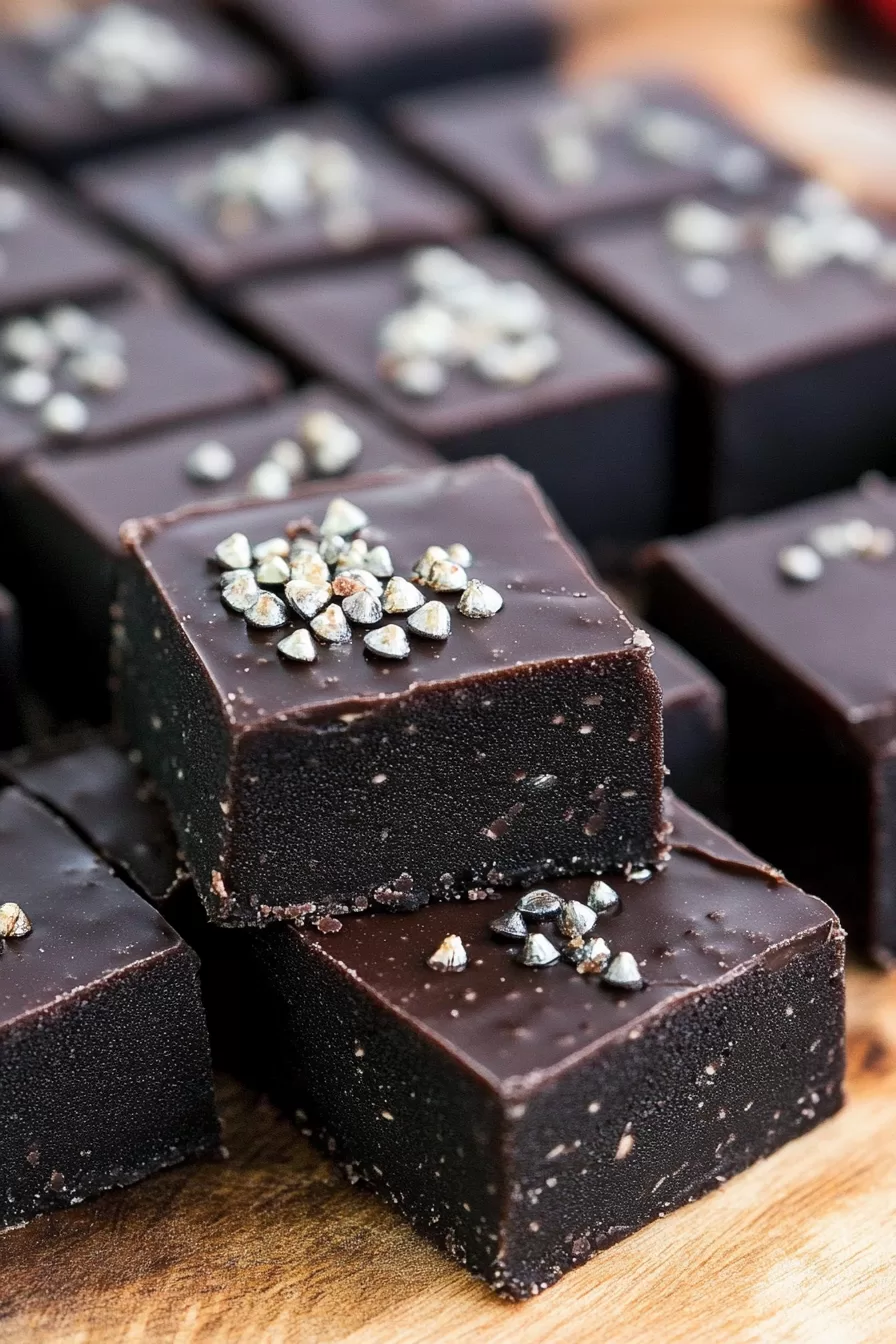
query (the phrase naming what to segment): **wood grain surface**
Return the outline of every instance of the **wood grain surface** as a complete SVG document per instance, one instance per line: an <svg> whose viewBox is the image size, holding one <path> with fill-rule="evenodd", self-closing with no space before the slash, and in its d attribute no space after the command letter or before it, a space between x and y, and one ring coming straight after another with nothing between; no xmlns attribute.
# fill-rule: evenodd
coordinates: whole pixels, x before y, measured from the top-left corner
<svg viewBox="0 0 896 1344"><path fill-rule="evenodd" d="M223 1078L219 1086L230 1160L187 1166L0 1238L0 1341L45 1341L49 1344L293 1344L533 1344L537 1341L655 1344L893 1344L896 1329L896 979L853 968L849 982L849 1102L838 1117L704 1199L612 1248L529 1304L504 1304L433 1250L375 1198L348 1183L261 1099ZM658 64L679 68L704 82L784 149L871 201L896 208L896 96L885 69L873 63L874 83L852 54L832 44L809 0L576 0L576 27L567 62L572 70ZM32 17L38 0L0 0L0 10Z"/></svg>

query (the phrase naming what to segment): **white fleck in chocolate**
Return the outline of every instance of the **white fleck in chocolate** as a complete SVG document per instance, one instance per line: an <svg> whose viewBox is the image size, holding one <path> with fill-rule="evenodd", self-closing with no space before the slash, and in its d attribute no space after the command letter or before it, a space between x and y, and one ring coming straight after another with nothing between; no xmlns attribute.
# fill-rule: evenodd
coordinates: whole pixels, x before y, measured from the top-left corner
<svg viewBox="0 0 896 1344"><path fill-rule="evenodd" d="M331 602L332 590L330 583L320 585L311 583L301 579L291 579L285 586L284 595L289 606L298 614L309 620L323 610Z"/></svg>
<svg viewBox="0 0 896 1344"><path fill-rule="evenodd" d="M187 455L184 462L184 470L188 479L198 484L221 484L231 479L236 469L236 460L230 448L216 440L206 440L196 445Z"/></svg>
<svg viewBox="0 0 896 1344"><path fill-rule="evenodd" d="M245 534L238 532L234 532L218 544L214 550L214 556L219 565L225 570L236 569L249 569L252 564L252 553L249 541Z"/></svg>
<svg viewBox="0 0 896 1344"><path fill-rule="evenodd" d="M365 526L369 520L366 513L346 498L337 497L330 501L320 528L321 534L325 537L337 535L347 538Z"/></svg>
<svg viewBox="0 0 896 1344"><path fill-rule="evenodd" d="M408 657L410 653L410 647L406 634L400 626L393 624L389 624L368 632L364 637L364 646L371 653L384 658L398 660Z"/></svg>
<svg viewBox="0 0 896 1344"><path fill-rule="evenodd" d="M644 988L644 982L636 960L632 954L626 951L621 951L613 957L603 974L602 983L612 988L634 991Z"/></svg>
<svg viewBox="0 0 896 1344"><path fill-rule="evenodd" d="M341 608L335 604L330 604L325 610L311 620L311 629L317 639L325 644L340 645L351 641L351 630Z"/></svg>
<svg viewBox="0 0 896 1344"><path fill-rule="evenodd" d="M293 439L284 437L275 441L268 451L267 460L278 465L287 474L292 484L301 480L307 475L307 461L302 447Z"/></svg>
<svg viewBox="0 0 896 1344"><path fill-rule="evenodd" d="M239 614L245 613L255 602L260 595L258 585L254 575L249 571L237 571L237 576L221 590L221 601L231 610Z"/></svg>
<svg viewBox="0 0 896 1344"><path fill-rule="evenodd" d="M389 579L394 573L394 568L390 553L384 545L376 545L368 551L363 566L368 572L378 579Z"/></svg>
<svg viewBox="0 0 896 1344"><path fill-rule="evenodd" d="M609 965L612 953L609 946L602 937L593 937L585 940L576 957L576 972L583 975L603 973Z"/></svg>
<svg viewBox="0 0 896 1344"><path fill-rule="evenodd" d="M653 869L646 867L632 869L627 876L627 881L639 884L643 884L652 879L654 875Z"/></svg>
<svg viewBox="0 0 896 1344"><path fill-rule="evenodd" d="M32 931L32 925L30 919L20 905L14 902L5 902L0 907L0 938L17 938L24 937Z"/></svg>
<svg viewBox="0 0 896 1344"><path fill-rule="evenodd" d="M667 213L665 220L665 233L670 242L681 251L707 257L732 255L742 246L744 239L744 229L740 220L730 214L704 201L692 200L673 205Z"/></svg>
<svg viewBox="0 0 896 1344"><path fill-rule="evenodd" d="M372 626L382 619L383 611L379 600L366 590L362 590L346 597L343 602L342 609L349 620L356 624L367 626Z"/></svg>
<svg viewBox="0 0 896 1344"><path fill-rule="evenodd" d="M597 920L597 913L588 906L576 900L566 901L557 919L557 930L565 937L569 938L587 935L594 926Z"/></svg>
<svg viewBox="0 0 896 1344"><path fill-rule="evenodd" d="M626 644L636 648L653 649L653 640L648 632L640 628L636 628L633 632L631 636L624 641Z"/></svg>
<svg viewBox="0 0 896 1344"><path fill-rule="evenodd" d="M85 402L70 392L55 392L42 406L40 416L43 427L51 434L62 436L73 436L82 433L87 427L89 420L89 412Z"/></svg>
<svg viewBox="0 0 896 1344"><path fill-rule="evenodd" d="M428 966L434 970L455 972L464 970L467 966L468 958L466 950L460 937L456 935L448 935L440 944L433 954L427 960Z"/></svg>
<svg viewBox="0 0 896 1344"><path fill-rule="evenodd" d="M556 963L560 958L560 952L543 934L536 932L528 934L521 949L514 954L516 960L524 966L532 968L548 967Z"/></svg>
<svg viewBox="0 0 896 1344"><path fill-rule="evenodd" d="M258 628L276 628L286 624L288 619L287 608L280 598L266 591L262 591L244 613L247 623Z"/></svg>
<svg viewBox="0 0 896 1344"><path fill-rule="evenodd" d="M310 663L316 660L317 654L314 643L308 630L301 628L294 631L278 642L277 648L281 655L289 660L304 663Z"/></svg>
<svg viewBox="0 0 896 1344"><path fill-rule="evenodd" d="M382 599L383 610L387 613L393 615L405 615L420 608L424 603L424 598L415 586L403 578L399 577L393 577L386 584Z"/></svg>
<svg viewBox="0 0 896 1344"><path fill-rule="evenodd" d="M505 913L498 917L490 923L490 930L497 936L507 940L522 941L528 936L528 927L524 918L516 909Z"/></svg>
<svg viewBox="0 0 896 1344"><path fill-rule="evenodd" d="M408 627L417 635L428 639L441 641L448 639L451 632L451 620L448 608L439 601L430 601L408 615Z"/></svg>
<svg viewBox="0 0 896 1344"><path fill-rule="evenodd" d="M0 331L0 352L8 358L30 366L49 368L55 363L58 353L56 344L44 325L35 318L23 317L7 322Z"/></svg>
<svg viewBox="0 0 896 1344"><path fill-rule="evenodd" d="M66 363L65 370L80 388L92 393L109 394L121 389L128 380L129 373L127 365L121 354L114 350L88 348L73 355Z"/></svg>
<svg viewBox="0 0 896 1344"><path fill-rule="evenodd" d="M477 579L471 579L467 584L457 604L457 611L463 616L473 619L482 619L494 616L503 607L503 597L493 588Z"/></svg>
<svg viewBox="0 0 896 1344"><path fill-rule="evenodd" d="M437 559L432 564L426 577L423 581L427 586L435 591L448 593L461 592L466 588L468 580L464 569L452 561Z"/></svg>
<svg viewBox="0 0 896 1344"><path fill-rule="evenodd" d="M588 906L598 914L609 913L616 910L620 903L620 899L618 895L608 883L598 878L590 885L587 901Z"/></svg>
<svg viewBox="0 0 896 1344"><path fill-rule="evenodd" d="M561 912L563 903L560 897L547 889L539 888L525 894L518 899L516 910L526 918L536 920L546 920L556 918Z"/></svg>
<svg viewBox="0 0 896 1344"><path fill-rule="evenodd" d="M305 415L300 421L299 430L301 440L310 453L315 470L322 476L337 475L347 470L360 456L362 449L361 436L342 417L332 410L320 408Z"/></svg>
<svg viewBox="0 0 896 1344"><path fill-rule="evenodd" d="M284 585L290 578L291 571L290 567L284 559L277 555L271 555L258 564L256 572L257 581L261 585Z"/></svg>
<svg viewBox="0 0 896 1344"><path fill-rule="evenodd" d="M41 404L51 395L53 384L49 375L45 370L38 367L28 365L14 370L3 379L2 388L2 398L11 405L23 408L32 408Z"/></svg>
<svg viewBox="0 0 896 1344"><path fill-rule="evenodd" d="M292 490L292 479L282 465L269 459L263 459L251 472L247 482L247 491L252 497L274 500L287 498Z"/></svg>
<svg viewBox="0 0 896 1344"><path fill-rule="evenodd" d="M824 561L814 548L805 544L800 543L780 549L777 558L777 565L780 575L789 582L799 584L810 584L821 578L824 571Z"/></svg>

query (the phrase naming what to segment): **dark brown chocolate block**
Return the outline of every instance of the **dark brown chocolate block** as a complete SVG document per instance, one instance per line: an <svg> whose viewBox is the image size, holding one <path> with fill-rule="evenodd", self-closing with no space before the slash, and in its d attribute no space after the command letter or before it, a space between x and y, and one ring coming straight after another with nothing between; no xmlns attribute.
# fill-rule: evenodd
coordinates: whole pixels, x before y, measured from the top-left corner
<svg viewBox="0 0 896 1344"><path fill-rule="evenodd" d="M625 227L608 225L584 230L560 253L563 264L672 356L678 369L681 410L678 434L677 530L714 518L778 507L810 495L851 484L862 471L896 465L896 382L891 375L896 348L896 235L861 216L822 184L810 182L778 194L755 214L706 197L677 203L675 209Z"/></svg>
<svg viewBox="0 0 896 1344"><path fill-rule="evenodd" d="M121 710L128 732L172 810L178 836L210 916L220 923L245 924L380 905L399 909L556 873L650 864L662 858L660 695L646 642L598 588L559 530L531 479L501 459L423 472L356 478L346 505L329 486L312 487L290 501L143 520L122 532L130 557L120 592L121 628L116 633ZM303 548L351 517L351 536L371 548L369 564L384 573L383 611L367 577L352 582L337 569L332 594L314 592L313 610L331 603L311 624L281 605L282 579L242 616L223 604L219 570L207 558L229 537L218 564L229 568L243 547L293 535L294 577L323 562ZM419 594L407 580L430 546L470 548L466 572L457 561L439 560ZM393 567L401 583L389 585L384 572ZM455 607L459 586L477 579ZM427 605L400 616L423 597Z"/></svg>
<svg viewBox="0 0 896 1344"><path fill-rule="evenodd" d="M340 383L369 400L410 433L424 438L452 460L501 452L532 472L578 537L599 538L626 545L662 531L668 508L670 403L665 363L603 310L584 301L513 246L496 239L481 239L458 246L457 253L499 283L521 282L532 287L550 309L551 339L556 341L557 362L534 377L514 383L479 374L467 365L451 367L444 389L428 397L405 392L378 369L383 324L390 315L411 305L414 296L408 276L415 256L247 287L235 302L240 315L299 368Z"/></svg>
<svg viewBox="0 0 896 1344"><path fill-rule="evenodd" d="M418 243L446 241L472 233L480 223L479 211L457 191L405 157L354 114L332 105L286 109L223 131L103 161L80 170L75 182L92 204L173 265L195 286L206 291L292 266L312 266L348 256L365 256Z"/></svg>
<svg viewBox="0 0 896 1344"><path fill-rule="evenodd" d="M81 12L65 11L30 27L7 32L0 43L0 128L6 137L31 155L65 159L190 126L235 116L258 108L280 92L280 78L269 61L200 4L107 2Z"/></svg>
<svg viewBox="0 0 896 1344"><path fill-rule="evenodd" d="M23 911L33 929L24 936L5 936L0 957L0 1049L4 1122L0 1143L1 1225L15 1227L38 1213L64 1208L113 1187L125 1185L191 1157L216 1151L219 1140L206 1029L199 996L196 958L162 917L112 873L57 817L13 787L0 794L0 896Z"/></svg>
<svg viewBox="0 0 896 1344"><path fill-rule="evenodd" d="M416 468L436 465L435 453L403 437L335 390L312 384L298 393L267 406L205 420L195 426L142 439L126 446L34 455L0 480L0 499L9 516L8 550L18 558L15 570L24 611L27 660L34 680L49 680L55 704L61 703L53 649L65 627L75 654L65 686L65 708L72 715L105 714L108 665L109 615L120 557L119 530L124 521L278 487L286 494L295 487L288 472L282 482L276 469L268 467L275 444L306 444L304 466L298 478L320 471L305 439L320 413L339 419L330 425L331 436L354 437L355 455L346 464L345 470L376 470L389 466ZM51 603L57 612L52 626L38 615Z"/></svg>
<svg viewBox="0 0 896 1344"><path fill-rule="evenodd" d="M660 544L649 555L650 617L704 662L725 685L728 705L731 821L738 834L832 902L856 942L885 960L896 955L896 852L893 823L896 785L889 607L896 569L893 549L896 526L896 492L879 485L796 506L761 519L718 526L688 540ZM824 549L840 552L824 559Z"/></svg>
<svg viewBox="0 0 896 1344"><path fill-rule="evenodd" d="M64 299L91 299L121 288L131 278L134 267L122 248L79 214L75 207L33 174L8 157L0 157L0 311L7 312Z"/></svg>
<svg viewBox="0 0 896 1344"><path fill-rule="evenodd" d="M70 451L73 447L119 440L175 423L265 400L281 389L284 380L277 363L191 309L145 293L77 307L57 305L8 319L0 328L0 373L0 400L7 404L0 412L0 464L18 458L26 448ZM11 354L11 342L19 338L24 325L28 340L42 340L47 346L47 354L26 359L26 346ZM45 376L46 385L35 394L34 405L24 406L22 396L31 397L30 383ZM23 374L30 380L21 392ZM65 328L64 340L55 333Z"/></svg>
<svg viewBox="0 0 896 1344"><path fill-rule="evenodd" d="M712 99L698 89L669 77L639 75L605 78L569 85L546 73L430 92L397 102L388 109L390 124L401 138L480 197L508 228L524 237L541 239L577 224L638 213L723 181L735 195L750 197L790 170L771 150L763 146Z"/></svg>
<svg viewBox="0 0 896 1344"><path fill-rule="evenodd" d="M280 1065L275 1082L283 1102L307 1114L306 1127L347 1169L393 1203L415 1227L506 1298L532 1297L601 1249L713 1189L835 1112L843 1101L843 935L833 913L681 804L673 805L674 848L668 867L645 884L618 883L619 913L598 917L593 931L614 953L630 953L645 988L625 991L560 959L550 966L522 966L518 944L490 935L489 923L514 908L520 890L485 902L432 907L394 922L377 917L346 920L335 937L282 925L252 939L258 962L280 1000ZM449 934L462 941L467 965L456 973L429 967L428 960ZM588 877L551 884L563 901L588 901ZM567 945L550 922L533 926L554 949Z"/></svg>
<svg viewBox="0 0 896 1344"><path fill-rule="evenodd" d="M555 28L547 9L534 0L330 0L325 5L318 0L228 0L229 6L258 25L292 59L309 88L370 107L402 92L460 80L547 65L553 53Z"/></svg>

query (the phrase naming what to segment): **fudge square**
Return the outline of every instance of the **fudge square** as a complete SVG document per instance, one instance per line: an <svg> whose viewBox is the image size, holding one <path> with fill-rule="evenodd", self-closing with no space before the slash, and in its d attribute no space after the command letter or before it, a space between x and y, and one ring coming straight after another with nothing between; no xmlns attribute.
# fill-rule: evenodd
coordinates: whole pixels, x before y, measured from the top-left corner
<svg viewBox="0 0 896 1344"><path fill-rule="evenodd" d="M114 641L122 722L172 810L178 837L211 919L229 924L335 914L376 905L401 909L560 873L649 866L663 857L661 692L649 664L652 647L597 586L559 529L531 478L501 459L427 471L356 478L347 500L323 485L283 503L191 512L135 522L121 531L130 559L124 568Z"/></svg>
<svg viewBox="0 0 896 1344"><path fill-rule="evenodd" d="M81 169L74 182L96 209L146 244L198 288L207 291L291 266L314 266L351 256L366 256L419 243L448 240L474 232L480 222L479 211L456 190L394 148L359 117L332 105L286 109L219 131L102 160Z"/></svg>
<svg viewBox="0 0 896 1344"><path fill-rule="evenodd" d="M738 835L832 903L855 941L886 961L896 955L896 746L893 723L893 658L889 604L896 572L896 491L877 483L744 522L725 523L689 539L659 544L648 553L649 615L712 670L726 687L729 723L729 788L732 823Z"/></svg>
<svg viewBox="0 0 896 1344"><path fill-rule="evenodd" d="M326 5L317 0L226 0L229 6L265 31L283 53L292 58L309 88L375 109L382 100L406 91L460 80L546 65L553 53L556 24L537 0L427 0L426 5L409 7L378 0L330 0Z"/></svg>
<svg viewBox="0 0 896 1344"><path fill-rule="evenodd" d="M25 617L25 645L32 678L44 683L56 706L78 717L107 717L109 617L121 555L119 528L127 520L244 494L264 498L287 497L304 479L393 466L426 467L439 461L431 450L411 441L334 389L309 384L296 394L250 410L220 414L190 426L149 436L122 445L36 453L0 479L0 501L8 513L11 553L28 562L16 565L16 578ZM59 686L53 650L64 630L74 652L64 688ZM40 615L49 602L58 608L53 630Z"/></svg>
<svg viewBox="0 0 896 1344"><path fill-rule="evenodd" d="M647 882L594 883L586 876L552 883L553 908L540 892L541 924L519 890L493 901L429 907L394 924L380 917L347 919L335 937L283 924L253 939L253 952L279 1000L280 1097L338 1161L395 1205L416 1228L507 1298L532 1297L601 1249L716 1187L837 1111L843 1100L843 935L833 913L681 804L672 804L673 851L667 867Z"/></svg>
<svg viewBox="0 0 896 1344"><path fill-rule="evenodd" d="M13 1227L40 1213L70 1206L108 1189L129 1184L190 1157L217 1151L219 1140L206 1027L200 1000L196 957L154 909L109 870L59 818L14 787L0 793L0 909L4 929L0 997L0 1192L0 1226Z"/></svg>
<svg viewBox="0 0 896 1344"><path fill-rule="evenodd" d="M532 472L577 536L631 544L666 530L670 474L670 397L664 361L599 308L582 299L510 243L496 239L478 239L452 249L426 248L400 258L247 287L234 300L238 314L300 369L340 383L378 407L405 430L428 441L451 460L502 452Z"/></svg>
<svg viewBox="0 0 896 1344"><path fill-rule="evenodd" d="M652 218L622 226L586 228L558 253L565 266L672 355L678 369L680 404L676 530L728 515L758 512L852 484L862 471L896 465L896 382L892 375L896 344L896 234L857 212L841 195L823 183L809 181L782 190L757 210L706 197L684 199Z"/></svg>
<svg viewBox="0 0 896 1344"><path fill-rule="evenodd" d="M735 195L749 199L792 170L701 90L670 77L640 75L608 77L566 85L549 74L534 74L428 92L395 102L387 110L390 125L399 137L480 197L512 232L539 241L577 224L629 215L660 206L681 195L721 184Z"/></svg>

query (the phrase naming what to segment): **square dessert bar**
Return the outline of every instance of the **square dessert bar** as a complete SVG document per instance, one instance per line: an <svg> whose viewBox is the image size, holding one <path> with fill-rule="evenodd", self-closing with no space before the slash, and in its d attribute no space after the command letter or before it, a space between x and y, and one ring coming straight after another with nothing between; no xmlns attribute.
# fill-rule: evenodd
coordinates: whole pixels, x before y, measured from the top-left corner
<svg viewBox="0 0 896 1344"><path fill-rule="evenodd" d="M0 915L4 932L0 962L0 1093L4 1121L0 1135L0 1226L15 1226L40 1213L70 1206L108 1189L129 1184L190 1157L217 1151L219 1140L206 1027L200 1000L196 957L155 910L111 872L59 818L14 787L0 793Z"/></svg>
<svg viewBox="0 0 896 1344"><path fill-rule="evenodd" d="M394 466L422 468L436 464L436 454L399 434L334 389L311 384L295 395L248 411L219 415L188 428L147 437L121 447L103 447L71 453L47 452L29 457L18 470L0 477L0 499L9 516L9 551L19 558L15 573L25 615L25 648L31 674L60 707L63 693L69 714L106 716L110 606L113 600L121 552L118 529L127 520L241 495L269 498L287 497L305 479ZM64 689L59 687L52 650L63 629L68 632L74 657ZM57 611L52 626L40 616L50 602Z"/></svg>
<svg viewBox="0 0 896 1344"><path fill-rule="evenodd" d="M460 193L411 161L352 113L331 105L287 109L223 130L102 161L82 168L75 181L90 203L174 266L196 287L205 291L292 266L313 266L349 256L363 256L425 242L447 241L476 231L480 213Z"/></svg>
<svg viewBox="0 0 896 1344"><path fill-rule="evenodd" d="M586 229L560 251L563 262L590 287L672 355L678 369L680 405L677 528L732 514L757 512L852 483L863 470L896 465L896 380L892 376L896 347L896 233L858 213L839 193L819 182L806 182L771 195L761 207L745 209L707 196L681 200L664 212L625 227L608 225Z"/></svg>
<svg viewBox="0 0 896 1344"><path fill-rule="evenodd" d="M241 317L301 369L340 383L372 402L406 430L427 440L452 460L501 452L533 472L576 535L627 544L662 532L668 508L670 399L665 363L603 311L580 298L514 246L496 239L477 239L456 249L429 248L395 259L247 287L234 301Z"/></svg>
<svg viewBox="0 0 896 1344"><path fill-rule="evenodd" d="M651 618L704 662L726 686L729 723L729 788L732 823L739 835L834 904L852 937L885 961L896 956L896 742L889 606L896 581L896 491L879 484L814 501L752 521L721 525L686 540L659 544L647 555Z"/></svg>
<svg viewBox="0 0 896 1344"><path fill-rule="evenodd" d="M0 313L63 299L90 299L121 289L132 277L135 267L123 248L85 219L74 206L45 184L43 180L7 157L0 157Z"/></svg>
<svg viewBox="0 0 896 1344"><path fill-rule="evenodd" d="M66 159L192 125L206 123L252 111L279 94L282 80L268 60L211 14L203 4L137 3L106 0L85 9L64 8L32 25L9 28L0 41L0 131L28 154L55 159Z"/></svg>
<svg viewBox="0 0 896 1344"><path fill-rule="evenodd" d="M455 81L547 65L554 51L555 24L537 0L427 0L423 4L401 0L287 0L228 0L229 7L242 14L276 43L278 51L291 57L310 89L373 108L387 98L403 92Z"/></svg>
<svg viewBox="0 0 896 1344"><path fill-rule="evenodd" d="M673 850L668 866L645 884L566 879L537 894L503 893L494 901L432 907L392 923L379 917L347 919L335 935L283 925L253 939L254 954L279 1000L279 1096L346 1169L392 1202L415 1227L506 1298L532 1297L601 1249L714 1188L834 1113L843 1102L843 936L834 914L681 804L672 804Z"/></svg>
<svg viewBox="0 0 896 1344"><path fill-rule="evenodd" d="M390 124L402 139L477 195L512 232L540 240L576 224L635 214L719 183L738 197L751 198L778 177L793 171L704 92L675 79L643 75L609 77L568 85L546 73L430 92L396 102L388 110Z"/></svg>
<svg viewBox="0 0 896 1344"><path fill-rule="evenodd" d="M0 324L0 465L18 458L25 448L71 449L75 445L102 443L269 398L284 382L277 363L188 307L171 302L148 286L145 291L84 305L57 303L8 316Z"/></svg>
<svg viewBox="0 0 896 1344"><path fill-rule="evenodd" d="M663 857L661 694L649 664L651 644L598 588L556 524L531 478L498 459L429 471L356 478L346 500L324 485L279 504L249 504L137 521L121 532L129 557L119 595L120 626L115 632L121 714L129 735L171 808L178 837L211 918L235 926L381 906L401 909L568 871L649 866Z"/></svg>

